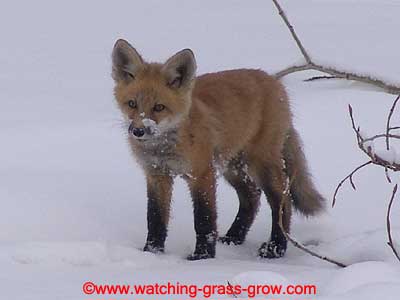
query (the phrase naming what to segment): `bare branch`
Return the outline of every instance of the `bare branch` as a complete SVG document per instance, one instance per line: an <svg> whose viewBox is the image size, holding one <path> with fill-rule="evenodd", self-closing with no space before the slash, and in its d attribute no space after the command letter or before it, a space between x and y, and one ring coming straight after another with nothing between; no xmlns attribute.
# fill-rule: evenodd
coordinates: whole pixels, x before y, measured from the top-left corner
<svg viewBox="0 0 400 300"><path fill-rule="evenodd" d="M398 260L400 261L400 256L396 249L392 239L391 230L390 215L393 202L394 199L397 191L398 186L397 183L394 187L390 201L388 207L386 220L387 226L387 232L389 241L388 244L392 250Z"/></svg>
<svg viewBox="0 0 400 300"><path fill-rule="evenodd" d="M234 290L234 288L232 284L228 281L227 282L228 286L231 287L232 291ZM232 295L234 298L238 298L238 295L233 292L232 294Z"/></svg>
<svg viewBox="0 0 400 300"><path fill-rule="evenodd" d="M338 77L334 76L316 76L303 80L304 82L308 82L324 79L338 79Z"/></svg>
<svg viewBox="0 0 400 300"><path fill-rule="evenodd" d="M390 110L389 115L387 120L387 124L386 129L387 127L386 134L386 147L388 151L390 149L389 144L389 138L390 124L391 118L395 109L397 103L400 98L400 95L399 95L394 102Z"/></svg>
<svg viewBox="0 0 400 300"><path fill-rule="evenodd" d="M295 39L296 43L305 59L307 63L307 64L311 64L311 60L310 57L305 49L302 44L295 31L293 27L289 21L285 13L282 9L280 5L277 0L272 0L278 10L279 15L280 15L289 29L293 38Z"/></svg>
<svg viewBox="0 0 400 300"><path fill-rule="evenodd" d="M279 79L289 74L296 72L308 70L310 69L308 64L304 64L306 65L295 66L291 66L281 71L274 74L275 77Z"/></svg>
<svg viewBox="0 0 400 300"><path fill-rule="evenodd" d="M360 82L377 87L388 93L399 95L394 102L390 111L387 121L386 134L381 134L365 139L361 136L359 127L357 128L354 120L352 107L349 104L349 112L353 129L356 134L358 146L371 160L361 165L356 168L338 184L333 197L332 208L335 204L336 200L336 196L340 188L346 180L349 180L352 187L356 189L353 179L353 175L358 171L368 165L373 164L379 165L385 168L386 179L391 182L388 172L388 169L395 171L400 171L400 165L395 162L390 162L375 154L370 146L365 149L365 143L383 137L386 139L386 147L389 151L389 142L390 138L400 139L399 135L390 134L390 130L400 129L400 126L394 127L390 127L390 121L397 103L400 98L400 87L387 83L383 80L374 78L370 76L363 75L352 72L348 72L334 68L314 63L300 40L282 8L277 0L272 0L282 18L289 30L303 56L307 63L299 66L292 66L278 72L274 76L279 79L291 73L309 70L315 70L332 76L316 76L304 81L312 81L322 79L338 78ZM346 267L346 265L326 257L320 255L310 250L291 237L284 229L282 219L284 202L289 196L289 192L290 182L285 189L284 196L281 200L279 214L279 225L286 238L296 247L311 255L342 267ZM397 189L397 183L394 188L387 212L387 228L389 240L388 244L392 249L397 259L400 261L400 257L394 246L390 229L390 213L392 205Z"/></svg>
<svg viewBox="0 0 400 300"><path fill-rule="evenodd" d="M390 177L388 172L388 168L386 166L385 169L385 174L386 178L390 184L391 182L392 184L392 181Z"/></svg>
<svg viewBox="0 0 400 300"><path fill-rule="evenodd" d="M400 86L393 85L388 83L383 80L370 76L363 75L352 72L348 72L334 68L314 63L303 45L295 32L293 27L287 17L277 0L272 0L275 5L277 9L279 14L289 29L291 34L295 41L303 56L306 61L306 64L299 66L292 66L278 72L273 75L278 79L289 74L296 72L308 70L313 70L325 73L338 78L360 82L371 85L377 87L390 94L400 94Z"/></svg>
<svg viewBox="0 0 400 300"><path fill-rule="evenodd" d="M363 140L364 144L366 142L375 140L381 138L387 138L387 137L389 138L400 139L400 135L388 134L378 134L368 138L364 138ZM389 129L390 131L390 128Z"/></svg>
<svg viewBox="0 0 400 300"><path fill-rule="evenodd" d="M363 164L358 167L342 180L337 187L334 194L332 206L335 206L336 196L338 191L342 184L348 179L349 179L354 189L355 187L352 178L355 172L368 165L373 164L378 165L384 168L386 177L389 183L392 182L388 172L389 169L395 171L400 171L400 164L393 161L390 162L381 157L374 153L370 146L365 147L365 143L380 138L386 138L386 149L389 150L390 148L389 142L390 138L400 139L398 135L390 134L390 130L399 129L399 127L391 127L390 124L391 118L398 102L400 98L400 94L395 100L391 108L387 119L386 126L386 134L379 134L369 138L364 138L360 133L360 127L357 127L354 120L353 110L350 104L349 107L349 112L353 129L356 135L357 139L358 146L371 160ZM398 186L397 183L394 187L390 201L388 207L386 219L387 227L387 232L389 241L388 243L397 259L400 261L400 256L395 247L392 237L391 232L390 215L393 202L397 191Z"/></svg>
<svg viewBox="0 0 400 300"><path fill-rule="evenodd" d="M349 179L352 186L355 191L356 188L352 178L355 173L359 171L359 170L372 163L372 161L367 161L369 162L364 163L356 168L348 175L343 179L340 182L337 186L335 190L332 203L332 207L334 207L336 203L336 197L338 193L339 190L344 183L345 181Z"/></svg>
<svg viewBox="0 0 400 300"><path fill-rule="evenodd" d="M313 70L325 73L339 79L343 79L355 81L360 82L371 85L377 87L390 94L400 94L400 87L395 85L389 84L380 79L376 79L369 76L359 74L336 69L334 68L316 64L312 62L312 63L304 65L298 66L294 66L286 68L274 74L275 77L279 79L289 74L301 71L309 70Z"/></svg>
<svg viewBox="0 0 400 300"><path fill-rule="evenodd" d="M351 72L348 72L329 67L327 67L320 65L313 65L311 69L326 73L343 79L356 81L375 86L381 89L390 94L400 94L400 87L393 85L387 83L382 80L373 78L369 76L362 75Z"/></svg>
<svg viewBox="0 0 400 300"><path fill-rule="evenodd" d="M370 139L364 139L360 134L360 129L356 127L353 115L353 111L351 105L349 105L349 112L352 124L353 130L355 131L357 138L359 148L370 158L372 163L376 165L379 165L387 169L389 169L395 171L395 172L400 171L400 164L396 162L390 162L374 153L373 152L371 148L372 147L367 147L367 150L364 145L366 141L370 141L374 139L368 138ZM377 138L383 136L381 135L376 135ZM397 137L396 135L392 135L388 137L394 136L396 139Z"/></svg>
<svg viewBox="0 0 400 300"><path fill-rule="evenodd" d="M284 229L283 222L283 208L285 201L288 201L289 196L290 192L290 188L291 182L288 181L283 193L283 196L281 200L279 211L279 218L278 223L281 230L287 240L291 242L292 245L301 250L315 257L328 262L344 268L346 265L342 263L330 258L326 256L321 255L307 248L307 247L296 240Z"/></svg>

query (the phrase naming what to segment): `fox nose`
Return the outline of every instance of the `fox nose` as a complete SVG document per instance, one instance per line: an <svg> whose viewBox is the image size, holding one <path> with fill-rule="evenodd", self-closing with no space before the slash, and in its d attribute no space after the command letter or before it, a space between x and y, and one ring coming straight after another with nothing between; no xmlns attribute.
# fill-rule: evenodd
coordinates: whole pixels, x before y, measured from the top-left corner
<svg viewBox="0 0 400 300"><path fill-rule="evenodd" d="M132 131L133 135L137 137L142 137L145 133L145 129L143 128L134 128Z"/></svg>

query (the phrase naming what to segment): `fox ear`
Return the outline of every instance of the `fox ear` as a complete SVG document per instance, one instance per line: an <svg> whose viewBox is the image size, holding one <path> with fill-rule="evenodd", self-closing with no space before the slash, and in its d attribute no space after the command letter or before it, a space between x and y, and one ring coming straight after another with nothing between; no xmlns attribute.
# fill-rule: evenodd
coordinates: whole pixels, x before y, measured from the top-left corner
<svg viewBox="0 0 400 300"><path fill-rule="evenodd" d="M167 85L173 88L188 87L193 80L195 76L196 70L196 63L195 58L193 52L189 49L184 49L173 56L166 61L162 68L163 73L164 73L167 80Z"/></svg>
<svg viewBox="0 0 400 300"><path fill-rule="evenodd" d="M115 81L123 80L128 81L134 79L138 71L144 64L143 60L135 48L131 46L128 42L122 39L118 39L113 48L112 57L112 64L113 62L112 71L112 76Z"/></svg>

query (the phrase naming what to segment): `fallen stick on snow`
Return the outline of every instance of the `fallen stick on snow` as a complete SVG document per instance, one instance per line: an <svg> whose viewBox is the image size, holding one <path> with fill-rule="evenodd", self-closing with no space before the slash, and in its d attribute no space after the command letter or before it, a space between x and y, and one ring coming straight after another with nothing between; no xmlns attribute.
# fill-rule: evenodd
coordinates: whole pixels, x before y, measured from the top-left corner
<svg viewBox="0 0 400 300"><path fill-rule="evenodd" d="M345 264L333 259L323 255L321 255L307 248L307 247L296 240L284 229L283 222L283 216L284 210L283 212L284 207L283 207L285 202L290 196L290 187L291 183L289 180L286 182L286 186L283 193L283 196L280 203L279 212L279 218L278 222L279 226L285 237L292 245L301 250L313 256L322 260L336 265L343 268L347 266Z"/></svg>

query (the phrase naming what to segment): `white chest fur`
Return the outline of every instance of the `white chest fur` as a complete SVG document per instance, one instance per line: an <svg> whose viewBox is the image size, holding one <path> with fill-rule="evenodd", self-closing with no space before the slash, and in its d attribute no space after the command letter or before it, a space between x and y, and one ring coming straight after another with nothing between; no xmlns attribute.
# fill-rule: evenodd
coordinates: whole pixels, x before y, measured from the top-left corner
<svg viewBox="0 0 400 300"><path fill-rule="evenodd" d="M168 134L151 139L151 140L140 142L140 144L134 143L132 147L137 147L135 153L139 161L145 169L153 173L176 175L181 175L186 173L189 169L188 164L180 153L178 153L177 146L178 141L176 134Z"/></svg>

